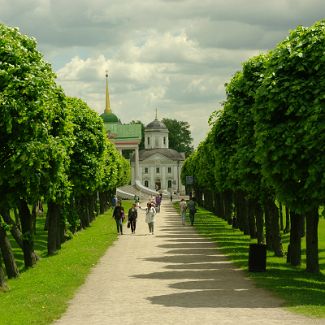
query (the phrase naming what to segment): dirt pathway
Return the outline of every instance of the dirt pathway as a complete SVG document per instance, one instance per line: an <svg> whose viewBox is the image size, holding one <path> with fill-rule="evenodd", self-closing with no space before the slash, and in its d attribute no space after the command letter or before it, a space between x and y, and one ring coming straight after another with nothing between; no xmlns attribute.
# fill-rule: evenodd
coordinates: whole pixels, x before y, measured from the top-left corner
<svg viewBox="0 0 325 325"><path fill-rule="evenodd" d="M70 303L67 311L60 320L56 321L55 325L86 325L169 324L198 324L202 325L219 324L261 325L286 324L325 324L325 320L316 320L289 313L281 308L281 302L263 290L255 288L250 280L245 277L245 273L237 269L215 248L215 244L200 236L189 226L182 227L179 217L169 202L164 202L161 213L157 214L155 235L149 235L147 226L144 222L144 212L140 212L137 232L133 236L127 228L125 232L106 253L88 277L86 283L80 288L75 297Z"/></svg>

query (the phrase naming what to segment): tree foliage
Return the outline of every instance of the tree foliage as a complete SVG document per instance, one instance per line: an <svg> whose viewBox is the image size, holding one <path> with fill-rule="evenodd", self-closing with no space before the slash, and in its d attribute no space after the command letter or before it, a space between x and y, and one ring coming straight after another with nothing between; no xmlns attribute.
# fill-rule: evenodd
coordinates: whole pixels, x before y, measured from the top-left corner
<svg viewBox="0 0 325 325"><path fill-rule="evenodd" d="M227 98L223 105L223 109L213 114L210 120L212 128L207 137L193 154L186 159L182 172L183 183L187 175L197 174L196 193L216 191L220 197L213 196L214 208L222 217L231 211L228 207L233 204L235 217L245 222L238 226L248 230L252 237L255 231L263 235L263 224L265 220L266 241L271 243L276 254L281 253L281 242L279 238L279 211L275 204L275 200L286 205L291 211L290 251L288 257L293 266L300 264L300 240L302 232L302 217L306 217L306 257L307 270L311 272L319 272L317 239L318 209L324 203L325 195L325 153L325 116L324 112L325 100L324 92L325 86L325 21L320 21L309 28L299 27L285 40L269 53L252 58L243 64L243 70L238 72L226 86ZM229 206L230 193L234 201ZM211 189L211 179L216 182ZM264 237L258 236L259 242Z"/></svg>
<svg viewBox="0 0 325 325"><path fill-rule="evenodd" d="M298 212L306 212L312 207L316 208L325 202L325 179L324 175L325 165L325 114L324 110L325 100L325 60L324 56L325 46L325 21L321 21L309 28L299 27L284 41L277 46L270 54L267 71L262 83L257 92L255 113L258 160L262 163L263 172L275 189L279 198L285 202L292 209Z"/></svg>
<svg viewBox="0 0 325 325"><path fill-rule="evenodd" d="M116 187L130 181L130 165L108 140L104 132L102 119L84 102L75 98L67 98L62 90L56 83L55 76L49 64L45 62L42 55L37 49L35 40L19 33L18 29L10 28L0 24L0 186L0 218L1 239L5 239L7 229L21 229L22 233L15 231L15 237L24 254L25 266L30 268L38 259L33 249L34 231L36 214L35 207L41 201L48 203L48 210L46 226L48 230L48 254L54 254L64 240L66 231L75 231L80 226L88 226L97 213L97 197L103 197L105 204ZM6 262L14 257L6 240L0 240L1 251L5 253L4 258L7 276L11 275L14 267L10 270ZM9 209L19 209L17 221L11 219ZM3 286L3 279L0 279L0 286Z"/></svg>

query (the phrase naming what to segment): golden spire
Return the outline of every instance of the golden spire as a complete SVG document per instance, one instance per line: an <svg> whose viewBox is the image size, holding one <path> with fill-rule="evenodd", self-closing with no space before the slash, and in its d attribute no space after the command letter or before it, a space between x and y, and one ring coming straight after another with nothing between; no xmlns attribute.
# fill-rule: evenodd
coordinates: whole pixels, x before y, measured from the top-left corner
<svg viewBox="0 0 325 325"><path fill-rule="evenodd" d="M111 113L110 102L109 94L108 85L108 72L106 69L106 102L105 109L104 113Z"/></svg>

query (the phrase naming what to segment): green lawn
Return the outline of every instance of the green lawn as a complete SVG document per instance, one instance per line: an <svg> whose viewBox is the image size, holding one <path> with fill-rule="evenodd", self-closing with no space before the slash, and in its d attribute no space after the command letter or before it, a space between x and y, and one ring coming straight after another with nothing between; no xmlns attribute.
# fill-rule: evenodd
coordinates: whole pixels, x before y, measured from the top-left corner
<svg viewBox="0 0 325 325"><path fill-rule="evenodd" d="M47 244L47 236L45 231L43 231L44 218L38 218L37 231L37 235L35 241L35 249L41 258L38 262L35 267L24 271L23 266L23 257L21 251L15 248L15 253L21 273L18 279L7 280L9 291L4 293L0 293L0 324L8 325L35 324L49 324L63 313L67 307L67 303L73 296L78 287L83 283L90 270L97 262L107 249L117 237L116 232L116 225L112 215L112 210L108 210L105 214L97 217L88 229L78 232L73 239L68 241L62 245L62 249L55 256L49 257L46 256ZM131 205L131 201L125 201L123 204L126 212Z"/></svg>
<svg viewBox="0 0 325 325"><path fill-rule="evenodd" d="M325 219L321 218L319 225L319 253L321 274L317 275L310 274L304 271L305 267L305 238L302 239L303 253L303 259L301 267L291 267L286 262L286 257L281 258L275 257L272 252L268 252L267 257L267 271L259 273L248 273L250 277L256 281L257 286L266 288L285 300L285 306L292 311L310 316L319 317L325 317ZM244 235L238 230L234 230L223 220L203 209L199 209L196 218L195 227L199 233L212 239L237 265L248 271L248 264L249 244L257 241L251 241L249 237ZM283 235L283 245L286 252L287 249L289 235Z"/></svg>

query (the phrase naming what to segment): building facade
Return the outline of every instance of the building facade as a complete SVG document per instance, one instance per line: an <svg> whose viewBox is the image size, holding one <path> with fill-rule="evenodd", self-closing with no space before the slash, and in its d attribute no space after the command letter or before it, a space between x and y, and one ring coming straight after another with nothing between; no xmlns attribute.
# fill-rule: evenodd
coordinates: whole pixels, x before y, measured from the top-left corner
<svg viewBox="0 0 325 325"><path fill-rule="evenodd" d="M185 154L169 148L168 130L166 126L160 121L156 117L155 120L148 124L145 128L144 133L145 149L139 151L139 169L138 173L140 182L145 186L149 188L157 191L173 193L184 193L185 189L181 183L180 176L181 171L185 158ZM134 155L131 160L132 176L132 182L135 182L136 169L135 158Z"/></svg>

